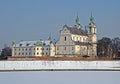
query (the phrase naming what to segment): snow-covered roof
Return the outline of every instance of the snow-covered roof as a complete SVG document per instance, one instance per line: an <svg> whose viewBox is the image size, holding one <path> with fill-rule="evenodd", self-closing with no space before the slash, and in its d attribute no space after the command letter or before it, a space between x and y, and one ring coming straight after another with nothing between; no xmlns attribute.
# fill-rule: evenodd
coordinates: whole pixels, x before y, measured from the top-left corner
<svg viewBox="0 0 120 84"><path fill-rule="evenodd" d="M27 47L40 46L49 46L50 44L50 40L41 40L43 41L39 40L37 41L22 41L17 44L16 43L16 47L26 47L29 46Z"/></svg>

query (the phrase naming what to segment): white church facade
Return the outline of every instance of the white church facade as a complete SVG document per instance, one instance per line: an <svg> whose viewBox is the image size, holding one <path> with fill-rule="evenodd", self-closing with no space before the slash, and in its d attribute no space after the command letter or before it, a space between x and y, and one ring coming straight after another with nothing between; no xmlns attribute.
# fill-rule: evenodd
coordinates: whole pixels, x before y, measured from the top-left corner
<svg viewBox="0 0 120 84"><path fill-rule="evenodd" d="M95 25L93 16L91 14L90 22L85 29L86 30L83 30L81 25L80 24L78 16L77 15L76 21L76 25L72 27L70 27L66 25L63 26L62 30L60 30L60 33L59 40L56 44L56 56L64 56L68 57L67 56L71 57L75 56L73 57L81 57L86 56L93 57L97 56L97 38L96 25Z"/></svg>

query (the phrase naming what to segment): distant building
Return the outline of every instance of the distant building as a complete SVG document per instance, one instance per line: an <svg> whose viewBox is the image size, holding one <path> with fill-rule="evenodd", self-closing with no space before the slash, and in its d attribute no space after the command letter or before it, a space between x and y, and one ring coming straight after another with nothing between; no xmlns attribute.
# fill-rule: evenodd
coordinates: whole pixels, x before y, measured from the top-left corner
<svg viewBox="0 0 120 84"><path fill-rule="evenodd" d="M40 41L41 40L37 41L22 41L17 44L16 45L13 41L12 48L12 56L54 56L55 54L55 46L50 40L42 41L44 40Z"/></svg>
<svg viewBox="0 0 120 84"><path fill-rule="evenodd" d="M91 15L90 22L86 28L84 29L86 30L83 30L81 25L79 21L79 17L77 15L76 21L76 25L72 27L69 27L66 25L63 26L62 30L60 30L60 35L59 40L56 44L56 56L62 56L79 57L86 56L95 57L97 54L97 38L96 34L97 34L96 30L96 26L94 22L94 18L93 17L91 13Z"/></svg>

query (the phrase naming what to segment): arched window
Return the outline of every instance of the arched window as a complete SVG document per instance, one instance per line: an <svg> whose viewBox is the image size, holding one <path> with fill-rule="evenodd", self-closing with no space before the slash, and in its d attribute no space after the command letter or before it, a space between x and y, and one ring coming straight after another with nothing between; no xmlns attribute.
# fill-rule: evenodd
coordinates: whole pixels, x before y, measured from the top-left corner
<svg viewBox="0 0 120 84"><path fill-rule="evenodd" d="M64 37L65 42L66 41L66 37Z"/></svg>
<svg viewBox="0 0 120 84"><path fill-rule="evenodd" d="M81 37L79 39L81 42Z"/></svg>
<svg viewBox="0 0 120 84"><path fill-rule="evenodd" d="M57 50L59 50L59 47L57 47Z"/></svg>
<svg viewBox="0 0 120 84"><path fill-rule="evenodd" d="M94 29L94 33L96 33L95 27Z"/></svg>
<svg viewBox="0 0 120 84"><path fill-rule="evenodd" d="M63 49L66 50L66 47Z"/></svg>
<svg viewBox="0 0 120 84"><path fill-rule="evenodd" d="M77 40L78 42L78 38L77 36Z"/></svg>
<svg viewBox="0 0 120 84"><path fill-rule="evenodd" d="M89 29L89 33L91 33L91 28L92 30L91 26Z"/></svg>

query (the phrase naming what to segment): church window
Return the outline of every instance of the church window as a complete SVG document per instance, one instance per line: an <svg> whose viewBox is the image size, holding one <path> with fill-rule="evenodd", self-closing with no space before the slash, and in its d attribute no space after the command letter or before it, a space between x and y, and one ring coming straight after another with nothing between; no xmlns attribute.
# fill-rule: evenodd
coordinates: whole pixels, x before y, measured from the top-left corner
<svg viewBox="0 0 120 84"><path fill-rule="evenodd" d="M59 50L59 47L57 47L57 50Z"/></svg>
<svg viewBox="0 0 120 84"><path fill-rule="evenodd" d="M81 41L81 36L79 40Z"/></svg>
<svg viewBox="0 0 120 84"><path fill-rule="evenodd" d="M78 38L77 36L77 40L78 42Z"/></svg>
<svg viewBox="0 0 120 84"><path fill-rule="evenodd" d="M41 54L44 55L44 53Z"/></svg>
<svg viewBox="0 0 120 84"><path fill-rule="evenodd" d="M72 50L74 50L74 47L72 47Z"/></svg>
<svg viewBox="0 0 120 84"><path fill-rule="evenodd" d="M66 41L66 37L64 37L65 42Z"/></svg>
<svg viewBox="0 0 120 84"><path fill-rule="evenodd" d="M97 33L95 31L95 27L94 29L94 33Z"/></svg>
<svg viewBox="0 0 120 84"><path fill-rule="evenodd" d="M20 56L20 53L19 54Z"/></svg>
<svg viewBox="0 0 120 84"><path fill-rule="evenodd" d="M39 55L38 51L37 54L38 55Z"/></svg>
<svg viewBox="0 0 120 84"><path fill-rule="evenodd" d="M35 48L34 49L35 51Z"/></svg>
<svg viewBox="0 0 120 84"><path fill-rule="evenodd" d="M39 48L36 49L39 50Z"/></svg>
<svg viewBox="0 0 120 84"><path fill-rule="evenodd" d="M63 49L66 50L66 47Z"/></svg>
<svg viewBox="0 0 120 84"><path fill-rule="evenodd" d="M81 42L83 42L83 38L81 38Z"/></svg>
<svg viewBox="0 0 120 84"><path fill-rule="evenodd" d="M85 40L87 39L83 38L83 42L85 42Z"/></svg>
<svg viewBox="0 0 120 84"><path fill-rule="evenodd" d="M90 28L90 34L91 32L91 26Z"/></svg>
<svg viewBox="0 0 120 84"><path fill-rule="evenodd" d="M84 49L85 50L86 50L85 46Z"/></svg>
<svg viewBox="0 0 120 84"><path fill-rule="evenodd" d="M31 55L30 51L29 54L30 55Z"/></svg>

